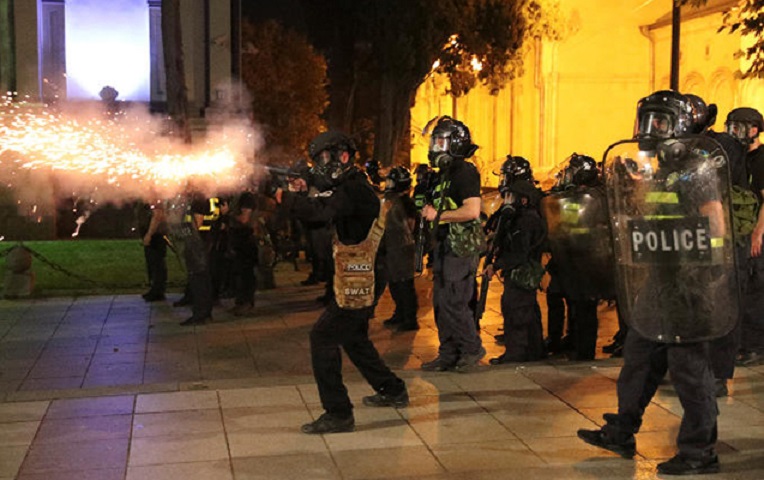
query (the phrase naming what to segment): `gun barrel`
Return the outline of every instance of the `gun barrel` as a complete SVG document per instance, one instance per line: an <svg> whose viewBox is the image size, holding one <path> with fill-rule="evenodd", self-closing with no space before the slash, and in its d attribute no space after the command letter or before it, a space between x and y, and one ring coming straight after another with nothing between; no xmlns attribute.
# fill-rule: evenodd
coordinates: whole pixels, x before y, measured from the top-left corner
<svg viewBox="0 0 764 480"><path fill-rule="evenodd" d="M490 283L491 279L486 274L482 275L480 291L479 296L474 312L474 318L476 325L481 320L486 308L487 296Z"/></svg>
<svg viewBox="0 0 764 480"><path fill-rule="evenodd" d="M416 273L422 273L424 269L424 264L423 257L424 257L426 233L425 231L426 225L424 216L420 216L419 229L416 244L415 269Z"/></svg>
<svg viewBox="0 0 764 480"><path fill-rule="evenodd" d="M264 167L267 172L273 175L292 177L297 177L298 175L289 168L278 167L266 165Z"/></svg>

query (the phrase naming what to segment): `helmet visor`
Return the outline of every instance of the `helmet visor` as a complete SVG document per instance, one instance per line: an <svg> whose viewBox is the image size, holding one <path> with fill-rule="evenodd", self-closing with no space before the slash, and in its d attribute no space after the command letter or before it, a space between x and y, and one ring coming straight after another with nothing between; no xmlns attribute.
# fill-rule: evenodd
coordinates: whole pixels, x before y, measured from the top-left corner
<svg viewBox="0 0 764 480"><path fill-rule="evenodd" d="M509 186L511 182L511 174L503 170L499 173L499 184L498 186L500 193L504 194L508 192Z"/></svg>
<svg viewBox="0 0 764 480"><path fill-rule="evenodd" d="M671 114L664 112L645 112L645 113L640 120L638 135L644 137L663 138L670 138L673 131L673 118Z"/></svg>
<svg viewBox="0 0 764 480"><path fill-rule="evenodd" d="M748 126L745 122L735 121L727 121L725 127L728 134L737 139L744 142L748 140Z"/></svg>
<svg viewBox="0 0 764 480"><path fill-rule="evenodd" d="M433 134L430 139L429 151L435 153L448 153L450 146L450 137L447 135Z"/></svg>

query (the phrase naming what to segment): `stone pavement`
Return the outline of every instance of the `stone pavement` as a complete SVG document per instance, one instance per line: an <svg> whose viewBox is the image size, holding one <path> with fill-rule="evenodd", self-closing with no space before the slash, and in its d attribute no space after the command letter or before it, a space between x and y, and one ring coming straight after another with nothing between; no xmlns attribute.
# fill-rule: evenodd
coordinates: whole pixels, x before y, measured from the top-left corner
<svg viewBox="0 0 764 480"><path fill-rule="evenodd" d="M241 320L216 308L214 324L183 328L177 324L189 315L185 309L173 309L170 301L147 305L136 295L0 302L0 480L245 479L642 479L655 478L655 464L673 455L681 407L670 385L664 385L647 411L634 461L586 445L575 437L577 428L597 428L603 413L616 408L615 384L621 361L604 357L592 362L570 362L557 358L521 366L487 367L487 359L503 352L492 340L501 323L498 307L501 284L493 282L482 333L489 355L475 371L466 374L421 372L417 367L436 355L437 337L428 301L430 281L418 278L422 330L395 335L380 324L393 310L388 293L382 298L370 334L385 359L408 382L412 406L402 410L366 408L359 400L372 391L348 362L344 371L355 409L357 432L322 436L301 435L299 427L322 413L309 364L308 330L321 311L313 301L322 289L298 286L305 275L282 265L277 273L278 289L258 293L256 315ZM715 479L764 479L764 366L737 369L731 396L720 401L719 445L722 472ZM599 345L608 343L616 327L613 310L602 307Z"/></svg>

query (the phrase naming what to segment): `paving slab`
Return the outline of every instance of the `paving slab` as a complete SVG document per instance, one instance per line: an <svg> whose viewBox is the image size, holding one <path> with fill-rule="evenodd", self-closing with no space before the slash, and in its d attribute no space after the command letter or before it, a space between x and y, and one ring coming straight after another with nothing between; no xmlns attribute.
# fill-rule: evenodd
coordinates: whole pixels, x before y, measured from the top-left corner
<svg viewBox="0 0 764 480"><path fill-rule="evenodd" d="M437 335L431 307L421 306L421 330L395 335L380 324L392 310L389 294L384 294L369 333L383 357L408 384L411 406L401 409L364 407L361 398L373 392L349 361L343 361L343 374L355 408L356 432L331 435L304 435L299 428L322 413L310 366L308 332L322 310L313 301L322 288L299 286L306 273L294 272L290 266L277 272L278 289L257 293L258 308L251 318L231 317L223 306L216 308L213 324L186 328L179 325L188 312L171 306L171 301L147 304L135 295L0 301L0 480L93 480L182 479L186 480L299 479L475 480L504 478L553 479L655 479L655 464L673 455L681 408L670 384L664 384L647 410L635 460L626 460L577 440L576 429L601 426L603 414L616 409L615 384L622 362L599 353L596 361L573 363L559 357L521 365L487 366L487 359L504 351L492 341L501 326L499 311L500 284L494 282L481 334L489 356L468 374L423 372L418 367L437 354ZM764 478L764 367L740 368L730 386L731 396L720 400L718 452L723 466L719 480L750 480ZM612 308L601 306L599 347L609 342L617 326ZM423 277L416 280L424 304L430 280Z"/></svg>

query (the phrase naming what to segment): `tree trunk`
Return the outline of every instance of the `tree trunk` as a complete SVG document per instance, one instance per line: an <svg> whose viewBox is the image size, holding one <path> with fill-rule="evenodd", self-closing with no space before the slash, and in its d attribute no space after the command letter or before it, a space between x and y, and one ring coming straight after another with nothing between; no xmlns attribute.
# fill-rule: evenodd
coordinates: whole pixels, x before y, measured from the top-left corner
<svg viewBox="0 0 764 480"><path fill-rule="evenodd" d="M408 158L403 158L409 149L409 140L407 133L410 127L410 109L415 89L410 87L410 82L399 78L389 73L383 72L380 79L380 102L375 134L374 157L382 166L387 166L410 163Z"/></svg>
<svg viewBox="0 0 764 480"><path fill-rule="evenodd" d="M180 0L163 0L161 9L162 17L161 21L162 25L163 50L165 62L168 113L178 126L180 136L189 144L191 140L190 129L188 118L188 103L185 73L180 16Z"/></svg>

